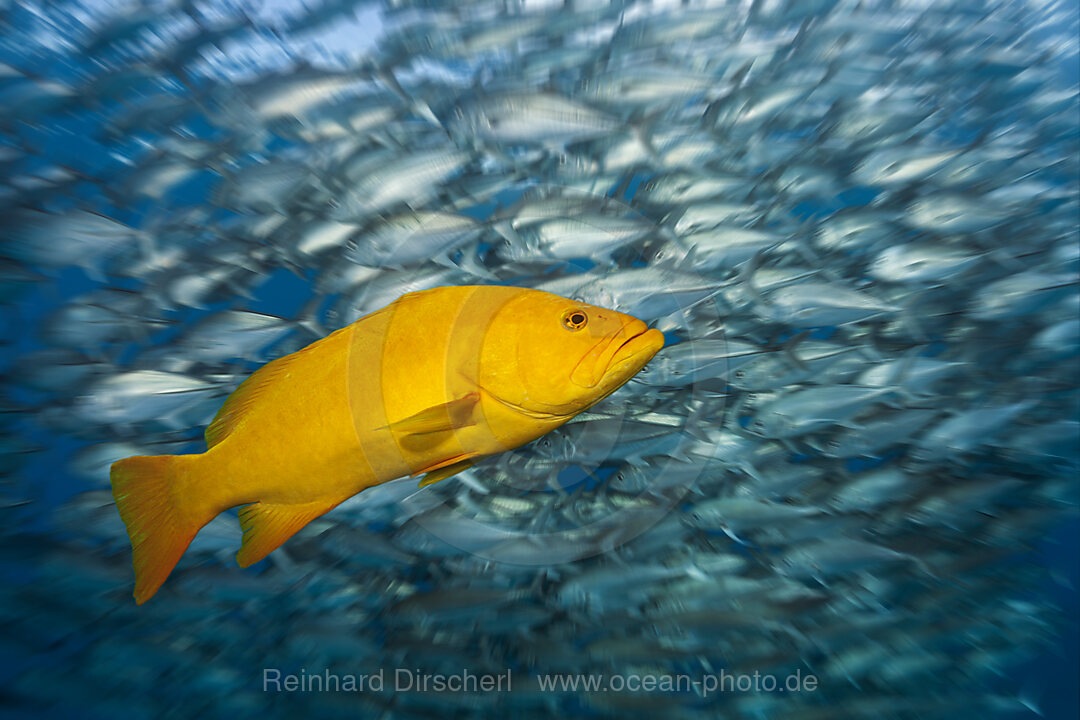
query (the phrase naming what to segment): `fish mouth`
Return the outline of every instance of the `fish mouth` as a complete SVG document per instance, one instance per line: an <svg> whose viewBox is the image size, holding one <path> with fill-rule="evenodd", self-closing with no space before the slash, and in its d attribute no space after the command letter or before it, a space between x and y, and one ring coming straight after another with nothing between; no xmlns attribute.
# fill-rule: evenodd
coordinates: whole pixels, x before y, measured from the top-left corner
<svg viewBox="0 0 1080 720"><path fill-rule="evenodd" d="M624 326L622 332L602 341L580 362L571 375L572 382L581 387L590 388L605 385L605 389L617 387L642 368L664 344L663 334L656 330L647 328L643 322L637 320ZM625 334L631 326L635 328Z"/></svg>
<svg viewBox="0 0 1080 720"><path fill-rule="evenodd" d="M664 345L665 339L662 333L655 329L647 329L628 338L617 348L608 365L603 377L614 376L620 378L620 383L639 371ZM624 374L623 370L634 368L631 372Z"/></svg>

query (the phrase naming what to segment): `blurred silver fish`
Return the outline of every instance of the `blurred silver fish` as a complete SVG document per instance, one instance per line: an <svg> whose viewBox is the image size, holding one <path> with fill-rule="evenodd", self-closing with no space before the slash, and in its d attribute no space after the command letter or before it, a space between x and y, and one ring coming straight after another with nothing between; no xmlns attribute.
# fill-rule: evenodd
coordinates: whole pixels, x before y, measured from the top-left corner
<svg viewBox="0 0 1080 720"><path fill-rule="evenodd" d="M0 233L0 452L5 679L4 697L16 715L508 717L688 718L901 718L1059 712L1068 681L1033 690L1025 675L1049 678L1046 652L1075 630L1065 613L1076 593L1067 539L1077 519L1080 316L1075 8L1059 3L785 1L690 4L591 1L524 3L322 0L251 7L166 0L129 5L0 2L0 201L6 218ZM361 493L298 534L287 552L244 574L229 569L241 529L223 516L203 531L156 608L126 606L125 536L103 485L117 456L203 451L201 430L249 371L417 290L487 283L532 287L637 315L665 334L668 346L629 384L539 441L419 491L409 477ZM543 684L552 679L713 678L814 677L814 692L597 689ZM511 692L388 687L404 667L429 675L513 671ZM316 682L328 673L385 676L386 686L341 692L260 687L258 668Z"/></svg>

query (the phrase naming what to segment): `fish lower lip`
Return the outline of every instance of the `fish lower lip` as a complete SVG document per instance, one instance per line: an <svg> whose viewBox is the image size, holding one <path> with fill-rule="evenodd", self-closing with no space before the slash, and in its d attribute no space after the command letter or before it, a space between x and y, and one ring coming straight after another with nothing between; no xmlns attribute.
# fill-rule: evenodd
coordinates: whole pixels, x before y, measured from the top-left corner
<svg viewBox="0 0 1080 720"><path fill-rule="evenodd" d="M624 340L616 350L609 364L609 369L637 355L641 348L635 346L640 344L639 341L657 331L647 328L646 329Z"/></svg>

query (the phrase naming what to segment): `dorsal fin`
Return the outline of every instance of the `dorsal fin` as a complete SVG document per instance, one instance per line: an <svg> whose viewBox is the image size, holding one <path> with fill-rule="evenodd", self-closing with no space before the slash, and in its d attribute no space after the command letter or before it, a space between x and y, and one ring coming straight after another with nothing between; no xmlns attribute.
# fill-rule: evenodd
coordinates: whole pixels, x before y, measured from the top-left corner
<svg viewBox="0 0 1080 720"><path fill-rule="evenodd" d="M221 442L236 429L248 410L255 404L269 385L283 373L298 356L312 351L351 326L346 326L302 349L266 364L242 382L226 400L205 432L205 438L209 450Z"/></svg>
<svg viewBox="0 0 1080 720"><path fill-rule="evenodd" d="M236 427L245 413L259 397L264 389L288 366L291 355L274 360L261 368L243 381L227 399L205 431L205 439L209 450L225 439Z"/></svg>

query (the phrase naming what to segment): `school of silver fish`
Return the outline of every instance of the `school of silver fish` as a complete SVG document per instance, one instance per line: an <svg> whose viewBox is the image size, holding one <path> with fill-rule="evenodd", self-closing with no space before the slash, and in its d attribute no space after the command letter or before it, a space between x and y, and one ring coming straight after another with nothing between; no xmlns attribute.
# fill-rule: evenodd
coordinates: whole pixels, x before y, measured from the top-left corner
<svg viewBox="0 0 1080 720"><path fill-rule="evenodd" d="M1040 695L1012 671L1060 642L1070 622L1047 588L1077 591L1041 554L1046 537L1077 519L1080 456L1080 153L1077 9L1072 1L834 0L455 2L200 4L185 0L130 4L0 2L0 296L5 334L0 451L3 578L3 704L26 716L232 716L700 718L1006 717L1039 710ZM221 515L201 532L153 604L132 606L130 546L107 485L110 463L132 455L201 452L201 433L228 394L254 369L415 290L484 282L529 286L629 313L666 333L668 345L624 388L554 433L422 491L408 477L364 492L308 526L264 563L242 573L232 562L241 537L236 518ZM361 673L406 666L432 673L513 673L512 692L263 693L263 668ZM587 692L539 687L539 673L701 675L720 673L813 673L814 693Z"/></svg>

